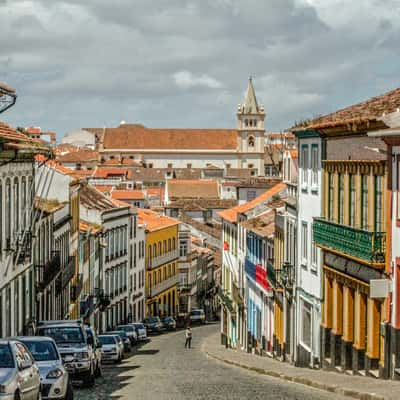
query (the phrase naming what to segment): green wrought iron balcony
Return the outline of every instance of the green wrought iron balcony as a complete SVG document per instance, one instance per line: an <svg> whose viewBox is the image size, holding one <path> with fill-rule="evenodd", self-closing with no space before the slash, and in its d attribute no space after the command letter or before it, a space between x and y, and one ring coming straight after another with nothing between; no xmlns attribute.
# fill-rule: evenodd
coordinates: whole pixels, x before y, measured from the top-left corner
<svg viewBox="0 0 400 400"><path fill-rule="evenodd" d="M324 218L314 218L313 229L313 239L316 245L321 247L328 248L335 252L341 253L369 263L374 263L381 264L385 262L385 244L386 234L383 232L374 232L363 230L348 226L335 223Z"/></svg>

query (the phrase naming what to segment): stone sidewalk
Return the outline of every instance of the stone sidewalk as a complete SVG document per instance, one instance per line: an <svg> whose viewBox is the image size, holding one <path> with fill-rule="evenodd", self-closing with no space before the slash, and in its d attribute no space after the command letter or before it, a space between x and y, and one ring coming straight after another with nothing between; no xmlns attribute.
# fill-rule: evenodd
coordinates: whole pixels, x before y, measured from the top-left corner
<svg viewBox="0 0 400 400"><path fill-rule="evenodd" d="M362 400L400 400L400 382L370 378L359 376L354 376L333 372L294 367L288 363L280 362L271 358L254 355L231 349L227 349L220 344L220 333L209 335L202 343L202 350L210 357L225 363L239 367L265 375L309 386L315 388Z"/></svg>

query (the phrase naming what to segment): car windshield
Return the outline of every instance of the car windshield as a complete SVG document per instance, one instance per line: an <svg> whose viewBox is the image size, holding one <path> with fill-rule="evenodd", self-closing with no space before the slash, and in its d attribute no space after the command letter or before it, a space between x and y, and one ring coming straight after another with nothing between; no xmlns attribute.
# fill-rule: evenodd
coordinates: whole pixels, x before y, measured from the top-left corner
<svg viewBox="0 0 400 400"><path fill-rule="evenodd" d="M144 329L145 328L143 324L137 323L136 322L135 327L138 329Z"/></svg>
<svg viewBox="0 0 400 400"><path fill-rule="evenodd" d="M39 332L43 336L48 336L54 339L57 344L80 343L84 343L84 339L80 327L72 327L68 326L66 327L46 327L40 328Z"/></svg>
<svg viewBox="0 0 400 400"><path fill-rule="evenodd" d="M147 322L150 323L155 323L159 322L159 318L157 317L151 317L147 319Z"/></svg>
<svg viewBox="0 0 400 400"><path fill-rule="evenodd" d="M116 344L115 339L113 336L109 335L110 336L99 336L99 340L102 345L109 345L113 344L114 345Z"/></svg>
<svg viewBox="0 0 400 400"><path fill-rule="evenodd" d="M54 343L48 340L47 341L23 340L23 342L29 350L36 361L48 361L59 360L59 357L55 347Z"/></svg>
<svg viewBox="0 0 400 400"><path fill-rule="evenodd" d="M166 317L162 320L165 322L172 322L173 321L172 317Z"/></svg>
<svg viewBox="0 0 400 400"><path fill-rule="evenodd" d="M10 348L8 344L0 344L0 368L14 368L14 362L12 354Z"/></svg>
<svg viewBox="0 0 400 400"><path fill-rule="evenodd" d="M120 330L122 330L126 332L132 332L134 329L134 327L129 325L126 325L122 326L118 326L117 328Z"/></svg>
<svg viewBox="0 0 400 400"><path fill-rule="evenodd" d="M127 335L125 331L118 331L116 332L112 332L112 334L120 336L122 339L126 339L127 337Z"/></svg>
<svg viewBox="0 0 400 400"><path fill-rule="evenodd" d="M203 313L203 311L199 310L193 310L195 311L191 311L191 315L196 315L194 316L202 315Z"/></svg>

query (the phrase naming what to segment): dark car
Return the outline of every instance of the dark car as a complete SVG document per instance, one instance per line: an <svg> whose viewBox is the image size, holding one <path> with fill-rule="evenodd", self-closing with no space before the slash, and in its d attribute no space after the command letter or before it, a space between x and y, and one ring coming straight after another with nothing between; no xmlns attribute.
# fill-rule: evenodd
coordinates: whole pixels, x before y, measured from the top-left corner
<svg viewBox="0 0 400 400"><path fill-rule="evenodd" d="M159 333L163 331L165 329L164 328L159 317L149 317L145 319L144 319L143 323L145 326L147 330L147 333Z"/></svg>
<svg viewBox="0 0 400 400"><path fill-rule="evenodd" d="M124 351L126 352L130 352L131 348L131 342L126 332L122 330L118 330L114 331L110 331L105 333L105 335L116 335L120 336L124 344Z"/></svg>
<svg viewBox="0 0 400 400"><path fill-rule="evenodd" d="M165 317L161 320L161 321L165 330L171 331L176 330L176 322L173 317L169 316Z"/></svg>

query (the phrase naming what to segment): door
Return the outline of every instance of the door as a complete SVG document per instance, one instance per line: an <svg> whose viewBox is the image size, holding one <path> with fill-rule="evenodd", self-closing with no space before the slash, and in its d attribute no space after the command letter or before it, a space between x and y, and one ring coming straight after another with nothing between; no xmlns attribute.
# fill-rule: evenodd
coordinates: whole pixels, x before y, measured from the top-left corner
<svg viewBox="0 0 400 400"><path fill-rule="evenodd" d="M31 356L24 346L20 343L16 343L16 353L17 365L22 367L19 372L20 380L21 400L36 400L39 389L40 383L40 379L38 369L35 364Z"/></svg>

